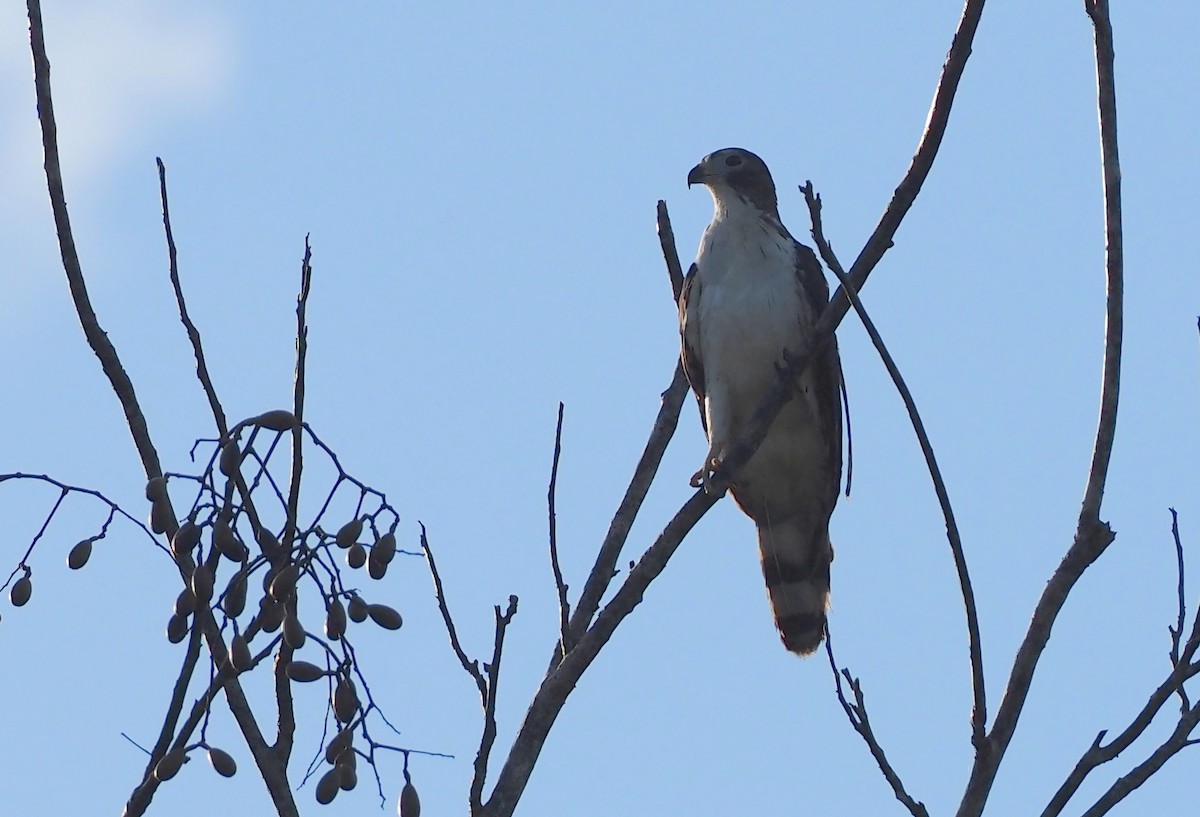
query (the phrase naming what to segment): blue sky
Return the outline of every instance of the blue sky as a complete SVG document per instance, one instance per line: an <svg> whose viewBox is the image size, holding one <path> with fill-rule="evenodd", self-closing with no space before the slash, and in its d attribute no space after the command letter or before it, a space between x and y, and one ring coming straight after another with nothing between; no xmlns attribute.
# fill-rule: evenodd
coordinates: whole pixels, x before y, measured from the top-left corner
<svg viewBox="0 0 1200 817"><path fill-rule="evenodd" d="M729 4L613 3L582 8L460 3L420 8L214 3L188 6L64 0L44 8L69 204L94 304L136 384L166 468L186 471L192 440L213 434L168 284L153 157L166 160L183 282L229 415L241 418L290 402L295 287L306 233L314 245L308 419L356 475L387 492L401 514L400 545L415 548L419 520L427 525L467 650L490 654L491 606L519 594L502 676L497 765L544 670L557 626L544 509L557 401L567 404L557 522L567 581L580 585L640 451L678 354L675 314L653 227L655 200L668 200L682 257L690 258L712 207L705 192L685 189L686 172L705 152L735 144L757 151L775 172L784 220L802 240L809 226L797 185L810 178L824 197L826 232L848 263L874 225L915 148L960 3ZM1103 244L1090 25L1080 2L990 4L935 171L863 295L917 397L948 482L975 580L993 709L1035 601L1074 533L1095 424L1103 327ZM1195 77L1200 9L1183 1L1114 8L1126 218L1126 364L1117 445L1103 514L1119 538L1079 585L1058 622L991 801L991 814L1037 813L1100 728L1120 729L1164 676L1176 590L1168 505L1179 509L1184 539L1199 554L1197 316L1199 305ZM749 522L726 500L707 515L571 696L527 790L518 814L900 814L889 789L836 703L827 664L786 654L771 624ZM103 519L98 507L73 499L33 555L34 601L19 611L0 604L0 728L6 804L13 814L116 813L145 762L120 733L152 743L180 656L162 635L177 588L172 564L130 529L115 528L80 574L65 569L65 552ZM912 793L939 814L955 807L971 760L965 629L939 512L900 402L860 327L849 317L839 334L854 413L855 488L835 513L832 624L840 659L862 677L877 734ZM0 422L7 431L0 470L42 473L100 489L141 516L143 478L118 406L81 334L66 292L43 183L24 14L17 3L0 9L0 242L5 248L0 305ZM462 813L480 725L476 691L449 651L422 562L412 558L363 591L405 614L399 633L359 633L364 668L407 747L454 754L455 760L415 759L412 770L429 815ZM208 735L244 767L231 781L194 762L155 797L158 814L265 813L270 804L226 711L218 708ZM705 445L691 402L630 542L633 559L684 499ZM49 489L8 484L2 490L5 565L15 565L56 496ZM1115 813L1183 814L1199 760L1185 752ZM1162 723L1082 790L1076 814L1169 732L1170 705ZM365 784L321 813L373 813L378 799ZM380 765L390 811L402 780L396 761ZM305 688L299 702L316 722L321 695ZM319 732L307 727L296 758L316 751Z"/></svg>

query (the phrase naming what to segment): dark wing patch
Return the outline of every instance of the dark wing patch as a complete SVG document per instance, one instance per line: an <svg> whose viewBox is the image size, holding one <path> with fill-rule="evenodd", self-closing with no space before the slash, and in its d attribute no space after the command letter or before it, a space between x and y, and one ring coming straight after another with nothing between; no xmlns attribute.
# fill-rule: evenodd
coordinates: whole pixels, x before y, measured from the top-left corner
<svg viewBox="0 0 1200 817"><path fill-rule="evenodd" d="M842 468L842 373L836 338L834 335L809 369L822 436L829 442L829 471L834 477L828 489L831 503L835 501L840 488ZM818 318L829 301L829 288L821 265L812 249L794 240L796 251L796 274L802 295L808 303L814 321Z"/></svg>
<svg viewBox="0 0 1200 817"><path fill-rule="evenodd" d="M704 376L699 347L699 301L700 285L697 273L699 267L693 262L688 271L680 295L678 306L679 312L681 343L681 359L685 374L697 399L702 426L707 434L707 425L703 402L705 393Z"/></svg>

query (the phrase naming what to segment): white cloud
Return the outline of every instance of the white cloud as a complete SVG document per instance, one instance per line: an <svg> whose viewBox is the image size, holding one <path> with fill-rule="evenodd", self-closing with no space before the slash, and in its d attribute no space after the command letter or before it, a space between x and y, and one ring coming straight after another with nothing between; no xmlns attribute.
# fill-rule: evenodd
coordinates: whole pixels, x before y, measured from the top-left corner
<svg viewBox="0 0 1200 817"><path fill-rule="evenodd" d="M61 0L44 4L43 15L60 149L69 202L85 201L89 190L105 180L112 168L131 153L143 151L151 136L215 106L225 95L233 74L233 28L212 10L190 5L141 0ZM18 268L1 271L9 307L31 283L21 267L46 253L44 244L35 247L33 233L42 238L50 216L42 167L41 137L37 119L25 4L5 3L0 11L0 190L0 238Z"/></svg>

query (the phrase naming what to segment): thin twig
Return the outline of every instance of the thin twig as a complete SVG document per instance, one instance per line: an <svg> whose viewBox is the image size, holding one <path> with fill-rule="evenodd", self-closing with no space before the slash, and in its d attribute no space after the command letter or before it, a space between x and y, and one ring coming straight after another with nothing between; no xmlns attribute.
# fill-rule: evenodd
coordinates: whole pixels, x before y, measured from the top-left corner
<svg viewBox="0 0 1200 817"><path fill-rule="evenodd" d="M825 645L830 667L834 678L836 695L851 725L866 743L880 770L891 787L897 800L903 804L914 817L929 817L927 809L922 802L916 800L909 795L898 775L887 759L886 754L874 734L865 705L865 699L859 678L852 676L847 668L839 669L833 651L829 629L827 625L825 635ZM850 686L855 699L854 703L850 703L846 697L842 683L843 677Z"/></svg>
<svg viewBox="0 0 1200 817"><path fill-rule="evenodd" d="M976 604L960 534L947 489L929 438L912 395L895 362L823 233L820 196L815 193L810 180L801 188L809 210L813 238L824 261L837 278L849 298L903 401L926 462L943 516L963 599L968 633L971 675L974 700L971 719L972 745L979 749L985 737L986 719L986 696L981 642Z"/></svg>
<svg viewBox="0 0 1200 817"><path fill-rule="evenodd" d="M506 628L518 610L518 597L510 594L507 610L503 613L498 605L494 607L495 627L494 648L491 662L483 666L487 676L487 692L484 709L484 724L480 747L476 757L469 799L471 814L476 815L482 811L482 794L486 779L488 763L497 733L496 709L501 662Z"/></svg>
<svg viewBox="0 0 1200 817"><path fill-rule="evenodd" d="M560 618L560 649L564 654L568 646L570 606L567 595L568 588L564 581L558 556L556 514L556 489L558 469L561 452L561 439L564 414L564 404L560 401L558 408L554 448L551 473L547 495L549 528L549 547L551 564L556 588Z"/></svg>
<svg viewBox="0 0 1200 817"><path fill-rule="evenodd" d="M229 429L223 408L218 398L208 370L199 331L189 316L178 270L177 253L170 219L165 165L160 157L156 157L165 235L167 243L169 260L169 275L176 299L180 317L192 346L196 362L196 373L208 400L220 435L224 437Z"/></svg>
<svg viewBox="0 0 1200 817"><path fill-rule="evenodd" d="M427 559L434 584L436 599L453 649L463 668L475 681L479 691L483 705L487 706L488 692L486 679L480 670L478 661L468 658L460 643L446 600L442 583L423 523L419 523L421 527L421 546Z"/></svg>
<svg viewBox="0 0 1200 817"><path fill-rule="evenodd" d="M1102 167L1104 184L1106 251L1106 330L1100 414L1093 454L1074 540L1043 591L1013 663L1007 686L983 751L978 751L958 812L958 817L976 817L981 814L1025 703L1040 656L1048 642L1053 625L1067 597L1085 570L1099 558L1116 536L1098 516L1109 465L1117 415L1121 351L1123 303L1123 276L1120 177L1117 143L1113 40L1107 0L1085 0L1085 8L1094 25Z"/></svg>
<svg viewBox="0 0 1200 817"><path fill-rule="evenodd" d="M1178 667L1181 660L1181 642L1186 619L1185 576L1185 561L1178 523L1178 516L1175 508L1169 508L1172 519L1171 531L1175 550L1177 567L1177 621L1174 627L1169 627L1171 638L1170 658L1173 667ZM1178 692L1181 702L1181 713L1187 711L1191 706L1185 686L1180 683ZM1197 622L1200 623L1200 615ZM1184 661L1190 660L1184 657Z"/></svg>
<svg viewBox="0 0 1200 817"><path fill-rule="evenodd" d="M673 301L678 303L684 282L684 276L678 255L677 247L665 200L658 200L657 205L657 212L656 225L661 248L667 267L669 278L673 293Z"/></svg>

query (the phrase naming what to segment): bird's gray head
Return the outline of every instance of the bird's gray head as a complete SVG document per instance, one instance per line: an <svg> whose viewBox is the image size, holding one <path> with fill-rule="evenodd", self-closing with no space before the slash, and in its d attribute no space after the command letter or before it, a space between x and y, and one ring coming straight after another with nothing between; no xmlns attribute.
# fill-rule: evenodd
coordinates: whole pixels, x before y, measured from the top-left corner
<svg viewBox="0 0 1200 817"><path fill-rule="evenodd" d="M729 201L731 196L735 196L751 204L764 213L779 219L775 186L769 170L761 158L747 150L739 148L725 148L707 155L688 173L687 182L689 187L693 184L702 184L708 187L718 206Z"/></svg>

